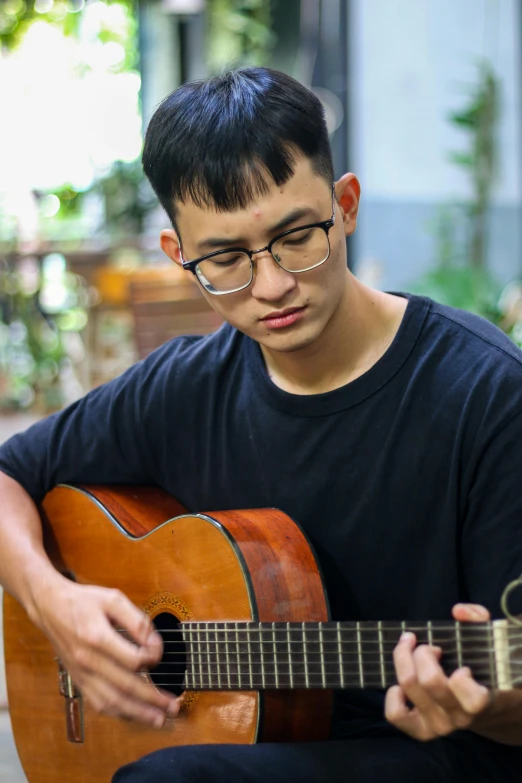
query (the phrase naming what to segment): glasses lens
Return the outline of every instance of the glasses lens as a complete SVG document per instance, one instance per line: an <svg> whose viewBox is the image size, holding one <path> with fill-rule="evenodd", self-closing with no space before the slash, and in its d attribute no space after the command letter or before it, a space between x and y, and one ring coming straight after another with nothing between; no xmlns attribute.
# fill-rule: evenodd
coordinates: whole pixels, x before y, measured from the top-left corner
<svg viewBox="0 0 522 783"><path fill-rule="evenodd" d="M208 291L224 293L239 289L248 285L251 279L251 263L248 254L235 251L222 253L202 261L196 267L196 273L201 283Z"/></svg>
<svg viewBox="0 0 522 783"><path fill-rule="evenodd" d="M330 250L327 234L323 229L317 227L294 231L281 238L272 247L272 252L277 261L285 270L293 272L305 271L321 264L328 258Z"/></svg>

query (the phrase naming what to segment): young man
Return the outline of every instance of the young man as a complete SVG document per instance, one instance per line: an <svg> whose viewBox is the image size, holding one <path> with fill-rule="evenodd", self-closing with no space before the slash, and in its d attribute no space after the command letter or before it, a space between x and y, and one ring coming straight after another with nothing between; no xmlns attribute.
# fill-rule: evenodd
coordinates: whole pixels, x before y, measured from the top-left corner
<svg viewBox="0 0 522 783"><path fill-rule="evenodd" d="M123 596L99 588L72 584L55 572L43 551L36 503L57 482L158 484L192 510L276 506L300 523L316 550L323 569L334 620L457 619L470 622L500 616L500 597L508 582L522 574L522 354L496 328L478 318L418 297L369 290L346 269L345 238L355 231L360 185L351 173L333 182L331 155L320 102L290 77L265 69L248 69L180 88L163 102L150 123L144 149L144 168L174 227L161 232L161 247L172 260L196 275L205 297L227 322L214 336L176 338L114 381L8 442L0 451L0 542L2 582L48 635L85 697L97 710L158 725L178 710L176 700L150 689L134 672L159 658L162 646L144 615ZM318 744L179 747L159 752L116 773L114 782L278 781L427 782L518 780L522 762L522 692L489 693L463 668L446 678L439 665L440 651L406 634L393 653L399 684L385 692L340 692L331 742ZM111 623L127 628L137 647L116 634Z"/></svg>

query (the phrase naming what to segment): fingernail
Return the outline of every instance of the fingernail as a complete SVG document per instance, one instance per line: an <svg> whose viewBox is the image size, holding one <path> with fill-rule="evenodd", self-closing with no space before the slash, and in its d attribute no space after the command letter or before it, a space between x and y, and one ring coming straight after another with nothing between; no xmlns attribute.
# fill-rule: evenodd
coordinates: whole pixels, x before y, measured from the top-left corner
<svg viewBox="0 0 522 783"><path fill-rule="evenodd" d="M154 718L154 726L158 728L162 728L164 724L165 720L165 716L161 714Z"/></svg>
<svg viewBox="0 0 522 783"><path fill-rule="evenodd" d="M401 634L400 641L403 642L410 642L415 639L414 634L410 632L404 632Z"/></svg>

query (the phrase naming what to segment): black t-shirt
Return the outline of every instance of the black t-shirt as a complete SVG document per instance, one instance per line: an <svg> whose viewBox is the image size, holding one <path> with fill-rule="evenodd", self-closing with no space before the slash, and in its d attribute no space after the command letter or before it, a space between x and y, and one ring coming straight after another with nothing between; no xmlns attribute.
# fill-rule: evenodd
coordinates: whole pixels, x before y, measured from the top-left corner
<svg viewBox="0 0 522 783"><path fill-rule="evenodd" d="M228 325L206 337L180 337L168 343L115 380L89 393L81 400L11 439L0 450L0 469L18 480L37 502L56 483L157 484L174 495L191 511L277 506L298 522L311 540L321 564L330 601L332 620L406 620L450 619L453 604L468 601L485 605L496 619L501 616L500 597L507 583L522 574L522 353L498 329L478 317L437 304L426 298L410 296L404 319L390 348L368 372L342 388L319 395L296 395L280 390L268 377L258 344ZM339 731L350 733L350 726L378 725L382 718L383 693L349 693L338 700ZM463 741L489 747L489 755L518 756L522 769L522 750L504 748L465 732Z"/></svg>

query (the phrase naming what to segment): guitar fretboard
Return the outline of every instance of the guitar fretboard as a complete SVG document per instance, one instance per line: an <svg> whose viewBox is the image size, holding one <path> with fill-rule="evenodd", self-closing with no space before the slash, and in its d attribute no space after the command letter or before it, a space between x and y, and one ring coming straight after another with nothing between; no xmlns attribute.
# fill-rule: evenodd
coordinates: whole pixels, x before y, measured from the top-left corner
<svg viewBox="0 0 522 783"><path fill-rule="evenodd" d="M247 690L309 688L325 688L334 689L357 688L385 689L396 682L395 671L392 654L402 632L411 631L416 635L418 644L439 645L443 651L441 665L447 674L462 666L469 666L476 680L489 687L497 687L493 624L367 622L352 622L326 623L182 622L181 629L187 655L185 688L197 690Z"/></svg>

